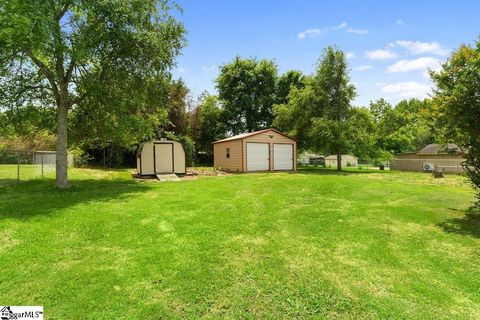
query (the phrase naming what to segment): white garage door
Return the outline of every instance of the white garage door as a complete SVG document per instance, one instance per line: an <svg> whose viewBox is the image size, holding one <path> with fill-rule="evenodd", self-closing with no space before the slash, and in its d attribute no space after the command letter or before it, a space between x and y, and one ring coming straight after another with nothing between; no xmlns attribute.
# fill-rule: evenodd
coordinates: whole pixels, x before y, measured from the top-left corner
<svg viewBox="0 0 480 320"><path fill-rule="evenodd" d="M265 171L269 170L269 143L247 143L247 171Z"/></svg>
<svg viewBox="0 0 480 320"><path fill-rule="evenodd" d="M293 145L291 144L275 144L273 145L274 151L274 170L293 170Z"/></svg>

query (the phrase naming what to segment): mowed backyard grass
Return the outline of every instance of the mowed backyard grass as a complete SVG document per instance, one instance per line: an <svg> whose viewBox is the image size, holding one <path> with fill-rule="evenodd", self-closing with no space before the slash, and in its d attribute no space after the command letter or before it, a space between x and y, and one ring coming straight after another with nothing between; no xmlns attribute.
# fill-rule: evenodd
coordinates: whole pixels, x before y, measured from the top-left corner
<svg viewBox="0 0 480 320"><path fill-rule="evenodd" d="M464 212L475 197L465 178L451 174L444 179L434 179L428 174L354 170L340 174L330 170L301 170L296 174L268 173L204 177L191 181L159 183L133 181L127 171L75 169L71 172L73 187L66 191L55 190L52 180L36 180L0 186L0 303L8 305L43 305L46 319L94 319L225 318L319 318L480 319L480 220L467 216Z"/></svg>

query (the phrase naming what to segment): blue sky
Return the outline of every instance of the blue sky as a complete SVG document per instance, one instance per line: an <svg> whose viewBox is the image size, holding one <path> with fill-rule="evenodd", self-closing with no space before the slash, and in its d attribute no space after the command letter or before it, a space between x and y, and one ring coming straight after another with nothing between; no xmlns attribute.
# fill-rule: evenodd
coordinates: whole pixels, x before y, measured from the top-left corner
<svg viewBox="0 0 480 320"><path fill-rule="evenodd" d="M176 15L186 26L188 43L178 61L174 76L183 78L195 96L205 90L216 94L215 81L221 65L230 61L237 55L262 59L272 59L277 63L280 74L292 68L307 73L312 73L323 48L329 45L335 45L347 53L351 78L358 90L354 105L367 105L369 101L383 97L393 103L405 98L415 97L422 98L427 96L431 89L431 83L426 74L427 68L438 68L440 62L445 61L451 51L463 43L472 44L480 34L480 1L420 1L278 1L177 0L184 13Z"/></svg>

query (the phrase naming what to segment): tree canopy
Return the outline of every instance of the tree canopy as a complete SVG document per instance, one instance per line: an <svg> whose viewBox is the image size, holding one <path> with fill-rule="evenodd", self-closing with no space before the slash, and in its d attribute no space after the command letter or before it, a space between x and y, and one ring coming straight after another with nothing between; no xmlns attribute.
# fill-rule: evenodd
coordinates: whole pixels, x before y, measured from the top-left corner
<svg viewBox="0 0 480 320"><path fill-rule="evenodd" d="M275 107L276 119L274 123L278 127L288 131L302 142L300 148L336 154L338 158L338 169L341 170L341 154L350 151L351 145L349 138L356 128L349 123L352 114L351 103L355 95L355 89L349 78L345 54L341 51L332 47L327 47L319 61L316 72L312 78L306 83L304 88L291 88L288 104L280 104Z"/></svg>
<svg viewBox="0 0 480 320"><path fill-rule="evenodd" d="M241 133L246 131L250 132L270 126L273 120L272 108L275 101L275 94L277 75L277 66L271 61L267 60L247 59L236 57L233 61L222 66L216 81L220 100L221 100L224 109L223 118L228 130L235 134Z"/></svg>
<svg viewBox="0 0 480 320"><path fill-rule="evenodd" d="M375 120L377 126L378 144L380 148L393 154L396 153L416 151L431 143L436 142L436 134L434 128L434 121L431 117L431 104L428 99L422 100L413 98L408 100L401 100L394 108L382 98L378 100L370 103L370 110Z"/></svg>
<svg viewBox="0 0 480 320"><path fill-rule="evenodd" d="M130 132L139 131L139 126L145 128L143 121L158 117L157 113L150 110L160 108L163 99L151 99L160 97L164 89L162 85L169 76L169 71L184 44L184 27L169 14L173 6L166 0L106 0L102 1L86 0L23 1L5 0L0 7L0 96L4 107L22 107L26 105L49 106L56 110L57 160L57 187L68 187L67 172L67 129L69 112L75 112L77 117L101 121L105 130L108 125L131 128ZM122 122L122 114L135 115L136 124L131 127L129 121Z"/></svg>
<svg viewBox="0 0 480 320"><path fill-rule="evenodd" d="M466 160L464 167L472 183L477 189L477 207L480 207L480 93L480 39L473 47L464 45L454 52L439 72L432 72L432 78L436 85L434 92L434 105L441 118L441 122L446 128L443 135L448 142L456 142L465 152Z"/></svg>
<svg viewBox="0 0 480 320"><path fill-rule="evenodd" d="M213 153L212 142L224 138L226 135L226 127L222 120L222 114L224 111L220 105L218 97L214 95L206 94L202 98L198 107L191 112L191 126L192 130L191 135L195 142L196 151L206 154L208 161L212 161Z"/></svg>
<svg viewBox="0 0 480 320"><path fill-rule="evenodd" d="M292 88L302 89L305 85L305 76L300 71L294 70L290 70L279 76L276 85L276 103L279 104L287 103L289 93Z"/></svg>

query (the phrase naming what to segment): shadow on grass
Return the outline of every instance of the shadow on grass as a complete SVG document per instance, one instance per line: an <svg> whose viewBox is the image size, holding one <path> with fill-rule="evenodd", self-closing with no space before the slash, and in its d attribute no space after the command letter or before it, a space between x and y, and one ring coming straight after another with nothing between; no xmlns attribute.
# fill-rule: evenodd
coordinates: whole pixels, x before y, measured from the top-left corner
<svg viewBox="0 0 480 320"><path fill-rule="evenodd" d="M16 179L10 178L4 178L0 179L0 187L5 187L9 185L13 185L19 183L20 181Z"/></svg>
<svg viewBox="0 0 480 320"><path fill-rule="evenodd" d="M341 171L337 171L336 168L311 167L299 167L297 172L302 174L323 175L342 175L363 174L367 174L376 173L387 174L391 171L387 171L372 169L359 169L355 168L355 169L348 168Z"/></svg>
<svg viewBox="0 0 480 320"><path fill-rule="evenodd" d="M73 186L68 189L63 190L57 189L54 185L54 181L49 179L43 180L36 180L26 181L0 186L0 220L11 218L25 220L39 216L44 216L56 214L59 210L83 203L102 202L114 200L121 201L135 194L149 190L151 186L128 180L103 180L99 179L93 180L72 180Z"/></svg>
<svg viewBox="0 0 480 320"><path fill-rule="evenodd" d="M453 218L439 224L437 225L440 227L447 233L455 233L464 236L470 236L480 238L480 214L471 210L467 210L465 216L460 218ZM457 209L449 209L456 211L462 211Z"/></svg>

